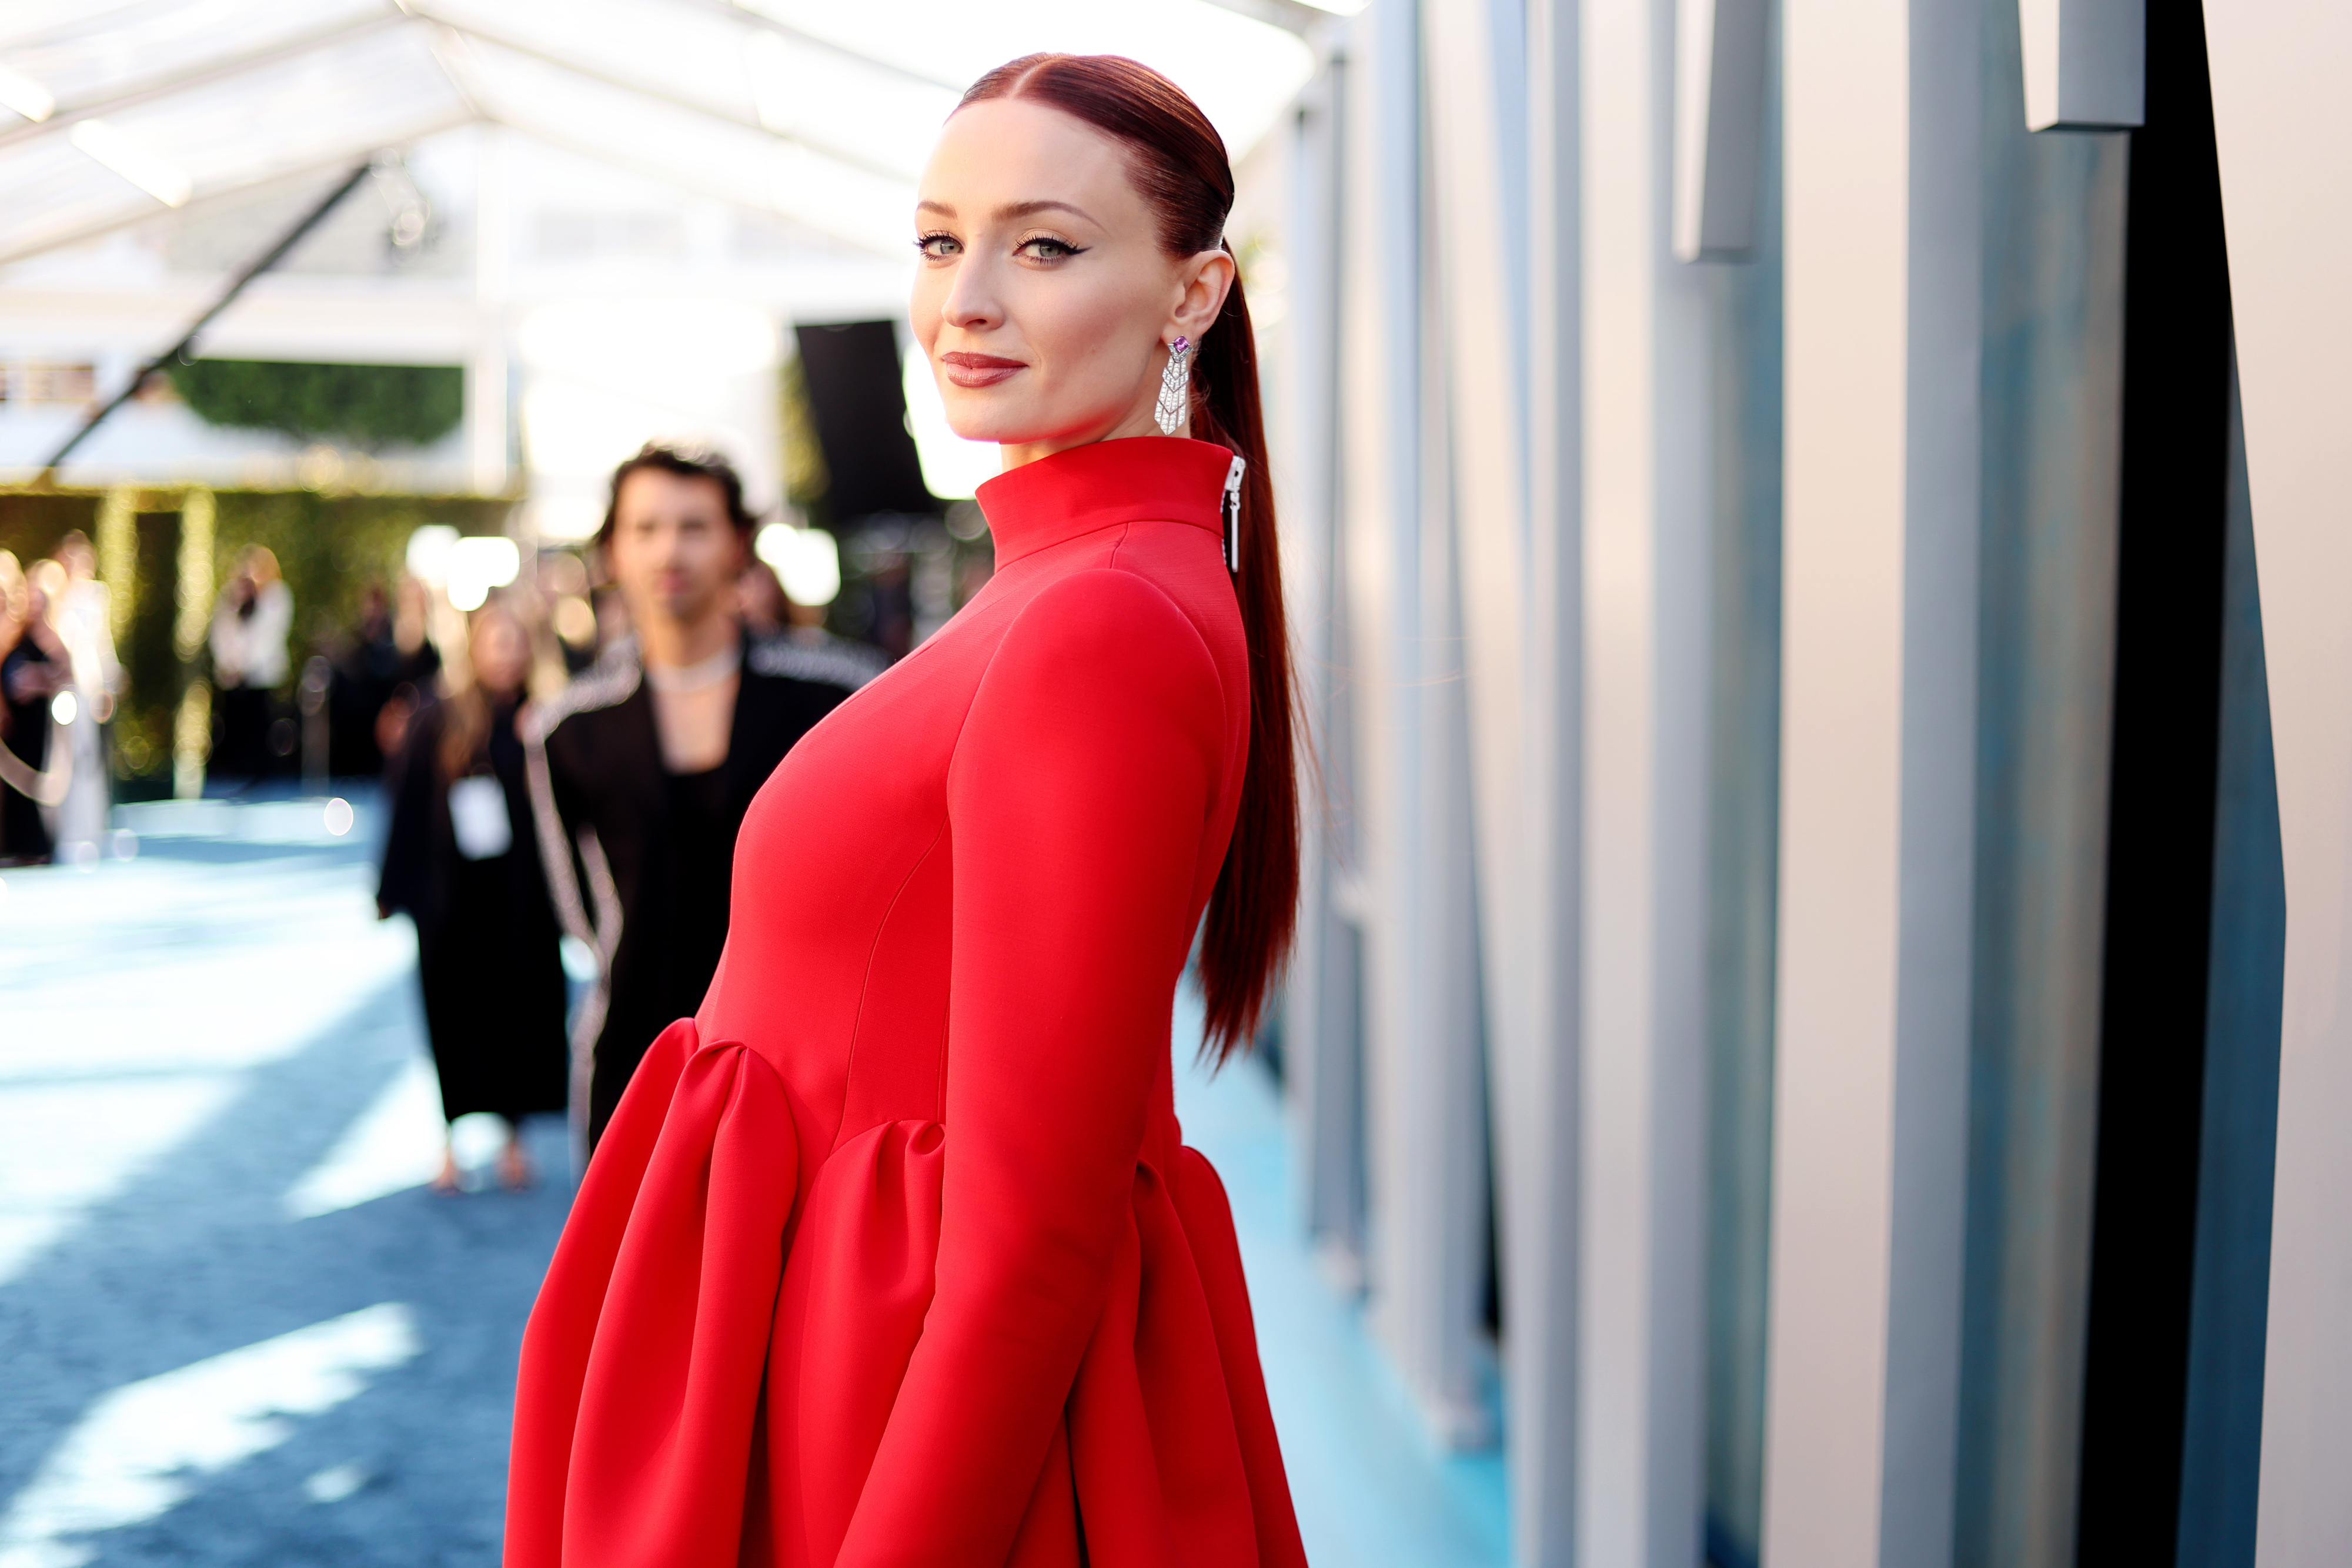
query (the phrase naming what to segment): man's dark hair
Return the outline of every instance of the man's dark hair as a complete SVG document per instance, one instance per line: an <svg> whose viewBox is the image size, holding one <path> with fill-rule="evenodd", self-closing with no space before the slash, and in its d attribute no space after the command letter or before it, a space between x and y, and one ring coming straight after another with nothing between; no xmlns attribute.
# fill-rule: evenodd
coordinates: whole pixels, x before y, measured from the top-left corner
<svg viewBox="0 0 2352 1568"><path fill-rule="evenodd" d="M730 520L739 535L749 536L759 519L745 505L741 478L732 465L717 452L705 449L684 449L658 443L647 443L635 455L618 465L612 478L607 507L593 543L600 549L608 547L616 524L618 498L626 477L639 470L654 469L681 477L711 481L719 487Z"/></svg>

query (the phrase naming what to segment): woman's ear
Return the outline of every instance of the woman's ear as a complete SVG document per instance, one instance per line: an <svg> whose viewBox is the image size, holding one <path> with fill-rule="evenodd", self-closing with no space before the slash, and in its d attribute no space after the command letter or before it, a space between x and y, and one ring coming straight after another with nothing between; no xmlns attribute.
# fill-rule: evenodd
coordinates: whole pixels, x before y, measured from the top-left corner
<svg viewBox="0 0 2352 1568"><path fill-rule="evenodd" d="M1177 308L1171 317L1171 330L1199 340L1217 319L1236 277L1236 265L1231 254L1222 248L1200 253L1185 262L1180 274L1181 289Z"/></svg>

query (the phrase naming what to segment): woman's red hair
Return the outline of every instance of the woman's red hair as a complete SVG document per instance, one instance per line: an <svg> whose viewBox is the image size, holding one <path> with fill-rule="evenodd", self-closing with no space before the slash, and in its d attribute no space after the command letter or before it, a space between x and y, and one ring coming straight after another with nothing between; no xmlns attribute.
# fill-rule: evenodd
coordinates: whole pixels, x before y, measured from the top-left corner
<svg viewBox="0 0 2352 1568"><path fill-rule="evenodd" d="M1240 564L1234 584L1250 655L1251 729L1244 779L1233 838L1208 905L1200 961L1207 1024L1205 1049L1222 1061L1254 1039L1293 936L1298 883L1297 796L1293 743L1293 691L1275 512L1260 399L1255 341L1241 279L1236 276L1218 319L1198 343L1192 384L1191 427L1197 438L1223 444L1247 460L1240 512ZM1041 54L1018 58L986 74L963 95L962 104L1003 98L1034 101L1065 112L1113 138L1128 149L1132 182L1158 215L1162 250L1180 258L1226 246L1223 231L1234 197L1234 180L1222 138L1192 100L1169 79L1141 64L1118 57Z"/></svg>

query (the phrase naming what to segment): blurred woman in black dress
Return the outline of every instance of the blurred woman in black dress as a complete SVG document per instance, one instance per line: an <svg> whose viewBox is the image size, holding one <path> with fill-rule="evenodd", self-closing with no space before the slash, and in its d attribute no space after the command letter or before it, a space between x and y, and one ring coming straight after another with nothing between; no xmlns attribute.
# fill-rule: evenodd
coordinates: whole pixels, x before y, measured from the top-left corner
<svg viewBox="0 0 2352 1568"><path fill-rule="evenodd" d="M69 653L56 629L56 602L66 585L65 573L50 560L37 561L29 570L18 570L13 555L0 571L0 592L7 601L0 610L0 744L11 754L0 768L0 864L41 864L49 862L53 849L53 813L62 800L69 765L65 755L51 756L55 697L71 687Z"/></svg>
<svg viewBox="0 0 2352 1568"><path fill-rule="evenodd" d="M454 679L449 695L419 709L388 769L392 810L378 899L380 915L408 912L417 929L425 1013L446 1118L489 1111L507 1120L509 1137L498 1168L509 1188L527 1185L530 1173L516 1134L524 1114L565 1110L567 1087L566 993L557 925L531 829L522 748L515 728L533 657L528 635L510 605L494 598L469 618L469 680ZM446 1154L436 1189L455 1192L459 1179L454 1155Z"/></svg>

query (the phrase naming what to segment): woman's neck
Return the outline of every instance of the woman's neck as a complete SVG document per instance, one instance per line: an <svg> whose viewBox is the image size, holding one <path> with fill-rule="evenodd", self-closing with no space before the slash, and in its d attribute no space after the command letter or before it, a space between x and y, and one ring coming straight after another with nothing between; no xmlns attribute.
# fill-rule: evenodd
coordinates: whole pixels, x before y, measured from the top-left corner
<svg viewBox="0 0 2352 1568"><path fill-rule="evenodd" d="M1055 454L1097 442L1160 434L1153 411L1156 406L1156 390L1153 399L1129 410L1108 427L1084 434L1032 442L1000 444L1003 471L1008 471ZM1189 416L1174 434L1178 438L1190 436Z"/></svg>

